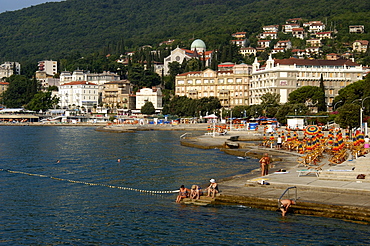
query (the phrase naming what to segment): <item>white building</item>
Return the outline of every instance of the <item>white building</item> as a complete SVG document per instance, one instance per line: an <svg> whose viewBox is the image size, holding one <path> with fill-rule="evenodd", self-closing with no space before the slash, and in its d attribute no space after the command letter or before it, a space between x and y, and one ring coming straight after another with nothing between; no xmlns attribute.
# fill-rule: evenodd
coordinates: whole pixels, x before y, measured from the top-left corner
<svg viewBox="0 0 370 246"><path fill-rule="evenodd" d="M59 105L61 108L80 107L85 107L86 109L90 109L97 105L98 105L98 85L90 82L82 81L72 81L74 82L65 83L59 86L59 90L58 94L60 99Z"/></svg>
<svg viewBox="0 0 370 246"><path fill-rule="evenodd" d="M110 71L105 71L102 73L90 73L89 71L75 70L73 73L66 71L61 72L60 77L60 84L67 83L74 81L85 81L94 83L101 86L108 82L120 80L120 76L116 73L108 72Z"/></svg>
<svg viewBox="0 0 370 246"><path fill-rule="evenodd" d="M60 77L60 84L63 85L63 84L72 82L77 81L84 81L92 83L98 85L98 99L99 103L102 102L102 96L104 88L104 84L113 81L118 81L120 80L120 76L116 73L105 71L102 73L90 73L89 71L75 70L73 73L66 71L61 72Z"/></svg>
<svg viewBox="0 0 370 246"><path fill-rule="evenodd" d="M280 94L280 103L286 103L291 92L302 86L319 86L322 75L324 81L326 101L327 104L332 104L334 97L338 95L338 91L346 86L363 78L362 66L349 60L328 60L290 59L274 59L270 56L262 68L256 59L252 66L253 66L252 78L249 90L250 94L250 105L261 104L261 96L267 93L275 93Z"/></svg>
<svg viewBox="0 0 370 246"><path fill-rule="evenodd" d="M57 61L47 60L44 61L39 61L38 64L38 71L47 73L46 74L46 75L51 76L55 75L57 72Z"/></svg>
<svg viewBox="0 0 370 246"><path fill-rule="evenodd" d="M364 33L365 29L364 25L353 25L349 26L349 33Z"/></svg>
<svg viewBox="0 0 370 246"><path fill-rule="evenodd" d="M355 40L357 41L353 42L352 47L353 45L353 51L357 52L361 52L365 53L367 50L369 45L369 41L365 40Z"/></svg>
<svg viewBox="0 0 370 246"><path fill-rule="evenodd" d="M9 77L14 74L14 70L16 74L20 74L21 65L17 62L4 62L4 63L0 65L0 79L5 77Z"/></svg>
<svg viewBox="0 0 370 246"><path fill-rule="evenodd" d="M248 55L252 55L256 56L257 52L256 48L250 47L245 47L247 48L242 48L240 49L240 53L245 56Z"/></svg>
<svg viewBox="0 0 370 246"><path fill-rule="evenodd" d="M197 58L201 60L205 60L205 64L208 68L211 64L212 58L214 52L212 51L206 51L206 47L205 43L201 40L200 39L196 39L191 45L191 49L190 50L177 47L176 49L171 52L171 54L164 59L164 75L168 75L169 71L169 66L168 68L169 63L177 61L180 64L182 64L184 60L189 60L193 58Z"/></svg>
<svg viewBox="0 0 370 246"><path fill-rule="evenodd" d="M239 40L231 40L231 43L239 47L244 47L245 45L245 40L237 39Z"/></svg>
<svg viewBox="0 0 370 246"><path fill-rule="evenodd" d="M263 31L266 32L278 32L279 26L280 25L269 25L267 26L263 26Z"/></svg>
<svg viewBox="0 0 370 246"><path fill-rule="evenodd" d="M139 90L136 94L136 109L140 110L142 107L147 102L152 102L153 105L155 109L162 109L162 92L160 88L154 88L156 87L152 88L143 88Z"/></svg>

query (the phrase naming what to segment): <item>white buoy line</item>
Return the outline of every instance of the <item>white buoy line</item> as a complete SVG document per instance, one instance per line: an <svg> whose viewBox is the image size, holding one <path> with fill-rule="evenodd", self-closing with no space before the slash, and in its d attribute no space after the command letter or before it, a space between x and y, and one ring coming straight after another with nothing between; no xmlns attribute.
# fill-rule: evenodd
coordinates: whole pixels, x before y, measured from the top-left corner
<svg viewBox="0 0 370 246"><path fill-rule="evenodd" d="M180 190L166 191L161 191L145 190L127 187L118 186L103 184L96 183L92 183L80 181L73 180L60 178L56 177L39 174L29 173L20 171L16 171L7 169L0 169L0 171L3 171L16 174L22 174L30 176L35 176L44 178L48 178L56 180L82 184L93 186L102 186L110 188L126 190L138 192L156 194L176 193L180 192L178 191Z"/></svg>

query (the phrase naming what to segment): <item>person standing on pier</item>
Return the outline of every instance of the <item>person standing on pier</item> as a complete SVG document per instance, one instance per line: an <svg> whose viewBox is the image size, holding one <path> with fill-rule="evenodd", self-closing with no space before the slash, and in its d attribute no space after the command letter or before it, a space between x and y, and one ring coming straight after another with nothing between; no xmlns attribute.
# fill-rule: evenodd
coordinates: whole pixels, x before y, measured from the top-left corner
<svg viewBox="0 0 370 246"><path fill-rule="evenodd" d="M264 155L259 161L261 168L261 176L263 176L268 175L268 171L269 167L271 161L270 158L266 152Z"/></svg>

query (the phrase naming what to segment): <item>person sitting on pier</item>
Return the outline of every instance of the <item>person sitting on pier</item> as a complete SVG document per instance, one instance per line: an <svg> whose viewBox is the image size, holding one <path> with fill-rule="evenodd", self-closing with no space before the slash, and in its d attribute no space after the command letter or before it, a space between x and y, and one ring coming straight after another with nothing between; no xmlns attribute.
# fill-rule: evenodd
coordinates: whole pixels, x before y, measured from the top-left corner
<svg viewBox="0 0 370 246"><path fill-rule="evenodd" d="M185 188L184 185L181 185L178 196L177 195L176 203L180 203L180 201L184 198L190 197L189 196L189 189Z"/></svg>
<svg viewBox="0 0 370 246"><path fill-rule="evenodd" d="M296 202L290 199L283 199L285 200L281 200L280 203L280 209L282 212L282 216L284 217L287 212L289 207L293 204L294 206L296 203Z"/></svg>
<svg viewBox="0 0 370 246"><path fill-rule="evenodd" d="M196 185L192 185L190 196L191 199L196 199L196 200L200 198L200 195L203 195L203 193L200 186Z"/></svg>
<svg viewBox="0 0 370 246"><path fill-rule="evenodd" d="M211 183L207 188L206 190L208 190L208 194L207 197L211 196L213 199L218 192L219 192L218 188L218 184L216 183L215 179L210 179L210 183Z"/></svg>

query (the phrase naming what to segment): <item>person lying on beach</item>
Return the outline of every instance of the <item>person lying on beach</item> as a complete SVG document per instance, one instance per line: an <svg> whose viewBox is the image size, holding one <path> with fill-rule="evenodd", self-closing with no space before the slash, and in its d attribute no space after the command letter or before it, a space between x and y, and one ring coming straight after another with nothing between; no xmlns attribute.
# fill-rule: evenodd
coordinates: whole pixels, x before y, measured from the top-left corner
<svg viewBox="0 0 370 246"><path fill-rule="evenodd" d="M177 195L176 203L180 203L180 201L184 198L190 197L189 196L189 189L185 188L184 185L181 185L178 196Z"/></svg>
<svg viewBox="0 0 370 246"><path fill-rule="evenodd" d="M294 206L296 203L296 202L290 199L283 199L285 200L281 200L280 203L280 210L282 211L282 215L283 217L285 216L287 212L289 207L293 204Z"/></svg>
<svg viewBox="0 0 370 246"><path fill-rule="evenodd" d="M203 195L203 193L201 189L202 188L197 185L193 185L191 189L190 196L191 199L196 199L196 200L200 198L200 195Z"/></svg>
<svg viewBox="0 0 370 246"><path fill-rule="evenodd" d="M211 179L210 181L210 185L205 189L208 190L208 194L207 197L211 196L213 199L218 192L219 192L218 188L218 184L216 183L215 179Z"/></svg>

